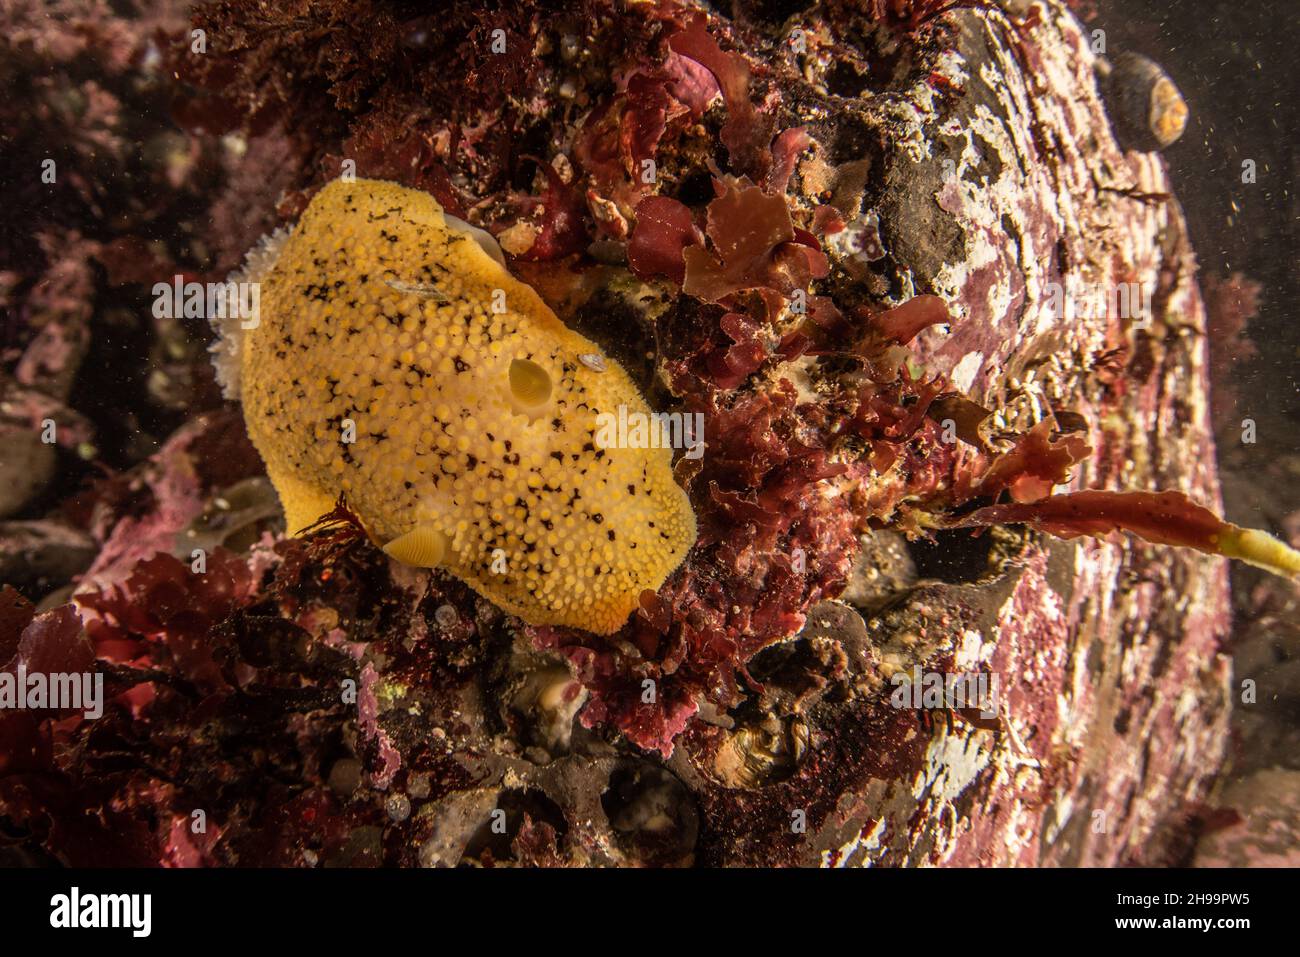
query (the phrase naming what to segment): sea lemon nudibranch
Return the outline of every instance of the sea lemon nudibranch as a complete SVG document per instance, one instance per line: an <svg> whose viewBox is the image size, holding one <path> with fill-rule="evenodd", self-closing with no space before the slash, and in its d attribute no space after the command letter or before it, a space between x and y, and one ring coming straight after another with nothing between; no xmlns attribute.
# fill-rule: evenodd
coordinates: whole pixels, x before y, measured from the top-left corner
<svg viewBox="0 0 1300 957"><path fill-rule="evenodd" d="M283 502L290 534L297 533L331 510L341 492L372 538L400 562L445 568L504 609L534 624L564 624L607 635L623 625L645 589L657 590L695 541L695 518L685 492L673 481L670 448L601 448L596 438L600 413L651 413L637 389L619 364L603 358L597 345L566 327L530 287L516 280L483 246L483 237L445 215L433 196L390 183L361 179L329 183L312 201L291 233L251 257L243 279L262 282L257 323L223 323L218 364L223 386L242 401L249 433Z"/></svg>

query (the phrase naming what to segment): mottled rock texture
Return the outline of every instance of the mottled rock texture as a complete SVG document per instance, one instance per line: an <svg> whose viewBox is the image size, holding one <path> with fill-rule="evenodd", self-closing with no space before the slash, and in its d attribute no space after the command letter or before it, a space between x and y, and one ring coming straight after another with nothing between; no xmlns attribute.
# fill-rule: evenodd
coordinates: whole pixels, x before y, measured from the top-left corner
<svg viewBox="0 0 1300 957"><path fill-rule="evenodd" d="M949 102L924 81L905 88L883 108L868 97L862 107L868 123L893 120L877 175L887 184L879 205L882 243L896 265L895 279L961 304L963 315L950 334L934 328L920 335L921 350L988 407L1029 415L1044 407L1083 413L1096 451L1079 476L1088 487L1177 488L1212 502L1218 495L1206 397L1204 315L1181 217L1158 156L1120 151L1097 95L1085 31L1060 9L1038 7L1034 27L993 12L962 11L948 15L956 40L932 62L936 73L946 68L965 95ZM946 611L953 621L923 645L922 661L986 662L1006 680L1006 730L997 734L967 726L915 734L912 759L841 797L821 839L834 858L895 863L1026 864L1156 863L1178 853L1179 817L1192 814L1223 757L1228 662L1218 649L1227 627L1226 581L1221 563L1143 547L1034 542L997 572L969 585L922 584L884 617L869 619L878 646L900 648L900 664L916 660L908 638ZM1045 284L1073 278L1105 286L1134 280L1156 291L1150 328L1126 331L1106 316L1062 322L1048 311ZM955 160L955 177L941 178L945 158ZM1118 351L1122 375L1107 372ZM881 727L880 740L899 740Z"/></svg>

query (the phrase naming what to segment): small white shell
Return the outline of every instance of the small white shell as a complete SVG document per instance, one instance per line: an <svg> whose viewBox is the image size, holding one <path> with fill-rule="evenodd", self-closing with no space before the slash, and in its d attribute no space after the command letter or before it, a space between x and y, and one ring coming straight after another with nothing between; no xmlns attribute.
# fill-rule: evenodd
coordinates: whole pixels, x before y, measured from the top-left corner
<svg viewBox="0 0 1300 957"><path fill-rule="evenodd" d="M444 303L450 301L446 294L431 283L410 283L395 279L384 279L385 284L401 293L415 295Z"/></svg>

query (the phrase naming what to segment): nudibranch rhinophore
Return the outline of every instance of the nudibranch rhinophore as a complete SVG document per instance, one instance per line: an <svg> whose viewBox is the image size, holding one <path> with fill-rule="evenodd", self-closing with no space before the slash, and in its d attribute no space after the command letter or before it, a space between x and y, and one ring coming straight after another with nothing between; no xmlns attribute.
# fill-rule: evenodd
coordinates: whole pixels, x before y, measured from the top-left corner
<svg viewBox="0 0 1300 957"><path fill-rule="evenodd" d="M280 234L250 256L242 280L261 282L257 323L223 320L214 350L226 394L242 401L247 429L283 502L290 534L297 533L331 510L341 492L369 534L391 557L409 564L447 569L502 608L534 624L562 624L606 635L620 628L645 591L658 589L694 543L697 525L688 498L673 476L670 448L601 448L596 439L598 414L651 413L629 376L594 343L564 326L533 289L510 275L486 234L446 215L431 195L386 181L332 181L313 199L290 234Z"/></svg>

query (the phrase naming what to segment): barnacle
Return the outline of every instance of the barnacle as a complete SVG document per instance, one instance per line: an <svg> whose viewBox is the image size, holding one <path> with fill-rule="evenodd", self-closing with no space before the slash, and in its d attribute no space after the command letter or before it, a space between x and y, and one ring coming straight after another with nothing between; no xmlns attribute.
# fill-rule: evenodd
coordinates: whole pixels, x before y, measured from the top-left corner
<svg viewBox="0 0 1300 957"><path fill-rule="evenodd" d="M312 201L293 232L252 276L263 282L261 320L250 330L225 324L223 336L243 335L242 344L221 345L221 354L239 358L239 374L223 376L243 401L248 430L283 501L290 533L298 532L329 510L340 492L387 554L407 564L444 567L506 609L533 623L570 625L608 634L623 624L645 589L657 589L695 541L695 519L686 495L674 482L668 448L597 448L596 421L601 412L650 413L627 374L592 342L566 328L531 289L508 274L486 239L445 215L432 196L384 181L333 181Z"/></svg>

